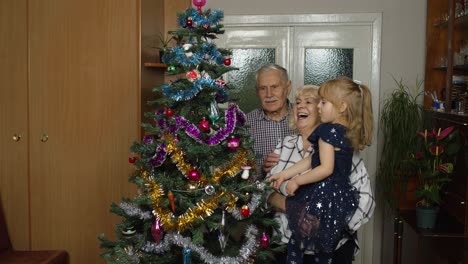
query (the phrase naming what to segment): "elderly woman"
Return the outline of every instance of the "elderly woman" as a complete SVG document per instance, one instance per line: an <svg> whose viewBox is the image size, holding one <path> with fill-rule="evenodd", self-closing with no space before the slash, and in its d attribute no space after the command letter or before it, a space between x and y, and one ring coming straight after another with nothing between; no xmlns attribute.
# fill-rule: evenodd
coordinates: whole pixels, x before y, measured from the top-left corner
<svg viewBox="0 0 468 264"><path fill-rule="evenodd" d="M278 144L273 153L271 153L267 159L269 161L279 161L271 170L267 176L268 177L289 167L306 157L313 154L313 149L310 142L306 138L316 129L320 122L317 105L320 100L317 86L307 85L300 88L296 93L294 108L289 117L289 126L294 129L296 133L285 137L282 142ZM358 244L356 231L360 226L368 221L373 212L375 205L368 175L362 159L355 153L353 157L353 162L352 171L350 177L350 183L358 190L359 196L359 203L358 208L349 223L347 230L343 230L343 235L333 254L333 263L352 263L353 256L358 253ZM275 192L269 194L268 202L278 210L275 216L280 225L279 232L281 236L281 242L287 244L290 238L291 233L288 227L288 221L284 212L287 193L285 189L287 182L284 182L280 188L281 193ZM306 252L304 259L304 263L309 263L314 252Z"/></svg>

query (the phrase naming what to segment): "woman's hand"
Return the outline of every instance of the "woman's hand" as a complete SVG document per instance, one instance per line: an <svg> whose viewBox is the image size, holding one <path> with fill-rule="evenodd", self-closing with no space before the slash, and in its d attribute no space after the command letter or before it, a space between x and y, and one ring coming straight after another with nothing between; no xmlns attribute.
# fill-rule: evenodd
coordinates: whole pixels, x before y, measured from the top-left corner
<svg viewBox="0 0 468 264"><path fill-rule="evenodd" d="M294 196L295 192L299 187L298 183L294 180L294 178L288 181L286 186L286 190L288 194L288 196Z"/></svg>

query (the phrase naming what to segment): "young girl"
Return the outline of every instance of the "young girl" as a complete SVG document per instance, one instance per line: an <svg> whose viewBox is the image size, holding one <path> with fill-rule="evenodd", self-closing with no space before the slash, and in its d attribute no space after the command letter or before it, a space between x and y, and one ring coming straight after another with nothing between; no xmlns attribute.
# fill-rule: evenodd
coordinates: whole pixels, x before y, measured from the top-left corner
<svg viewBox="0 0 468 264"><path fill-rule="evenodd" d="M372 109L370 92L367 87L348 78L344 77L326 82L320 86L319 94L322 98L318 106L320 117L322 122L308 138L314 149L314 154L303 159L293 166L270 177L274 187L278 189L282 182L289 179L286 189L289 196L286 201L286 211L292 235L288 245L287 263L302 263L304 250L315 252L316 263L331 263L333 252L349 219L353 214L357 206L356 190L349 184L349 177L351 170L353 150L361 150L371 143L372 129ZM306 171L312 167L311 171Z"/></svg>

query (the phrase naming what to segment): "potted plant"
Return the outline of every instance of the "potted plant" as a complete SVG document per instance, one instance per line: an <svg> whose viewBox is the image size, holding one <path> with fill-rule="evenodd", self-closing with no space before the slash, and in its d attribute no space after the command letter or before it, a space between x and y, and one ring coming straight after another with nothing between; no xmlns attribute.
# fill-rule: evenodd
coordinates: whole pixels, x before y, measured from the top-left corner
<svg viewBox="0 0 468 264"><path fill-rule="evenodd" d="M417 99L423 94L422 85L422 81L416 80L416 87L410 87L404 84L402 80L398 80L394 78L397 88L383 102L383 106L380 115L380 127L384 137L383 146L377 177L377 183L382 191L383 198L395 213L400 207L410 206L414 207L412 197L407 198L408 189L407 185L409 181L408 179L412 179L416 182L416 177L412 177L412 174L403 169L404 163L415 151L416 139L414 135L421 129L423 121L422 116L422 108Z"/></svg>
<svg viewBox="0 0 468 264"><path fill-rule="evenodd" d="M160 45L159 48L159 54L160 62L162 62L162 58L164 54L164 52L168 50L169 49L169 45L172 40L175 40L174 36L165 36L160 32L158 36L159 36Z"/></svg>
<svg viewBox="0 0 468 264"><path fill-rule="evenodd" d="M451 175L454 169L457 155L461 145L458 131L452 126L444 129L438 129L426 130L417 133L418 143L418 149L407 162L408 169L416 173L419 179L419 186L415 191L415 195L418 200L416 207L417 225L421 228L433 228L435 224L441 200L441 195L442 191L446 185L451 179Z"/></svg>

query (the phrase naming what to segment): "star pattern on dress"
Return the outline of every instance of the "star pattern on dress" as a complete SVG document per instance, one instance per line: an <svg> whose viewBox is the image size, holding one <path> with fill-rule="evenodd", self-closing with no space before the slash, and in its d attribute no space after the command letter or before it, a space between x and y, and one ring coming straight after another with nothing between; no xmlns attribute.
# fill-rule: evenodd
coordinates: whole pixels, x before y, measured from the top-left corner
<svg viewBox="0 0 468 264"><path fill-rule="evenodd" d="M330 132L332 133L336 133L336 129L334 128L332 128Z"/></svg>
<svg viewBox="0 0 468 264"><path fill-rule="evenodd" d="M317 208L321 209L322 207L322 203L318 202L317 204Z"/></svg>

